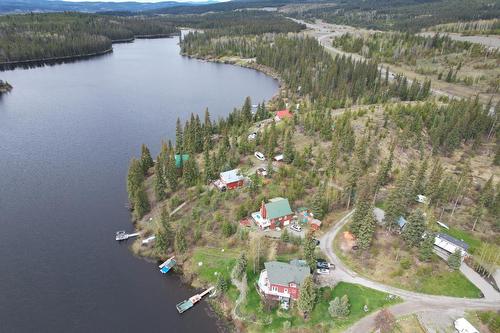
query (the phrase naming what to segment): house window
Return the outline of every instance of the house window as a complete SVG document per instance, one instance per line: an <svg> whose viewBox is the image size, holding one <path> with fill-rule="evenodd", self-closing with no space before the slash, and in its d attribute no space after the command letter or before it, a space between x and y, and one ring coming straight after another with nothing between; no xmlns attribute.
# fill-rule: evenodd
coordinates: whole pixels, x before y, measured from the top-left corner
<svg viewBox="0 0 500 333"><path fill-rule="evenodd" d="M276 291L275 292L277 291L277 287L276 286L272 286L272 291Z"/></svg>
<svg viewBox="0 0 500 333"><path fill-rule="evenodd" d="M288 289L286 287L284 290L284 293L288 293Z"/></svg>

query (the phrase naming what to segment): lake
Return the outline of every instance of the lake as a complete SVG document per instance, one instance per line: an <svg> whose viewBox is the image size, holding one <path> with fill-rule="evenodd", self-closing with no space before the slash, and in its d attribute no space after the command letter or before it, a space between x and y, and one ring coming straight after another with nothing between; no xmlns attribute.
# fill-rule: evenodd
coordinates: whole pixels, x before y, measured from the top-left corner
<svg viewBox="0 0 500 333"><path fill-rule="evenodd" d="M133 43L115 45L113 54L77 62L26 70L22 69L0 73L0 78L13 84L13 91L0 98L0 324L0 332L166 332L217 332L218 326L204 301L181 316L176 311L175 304L194 294L194 290L180 284L178 277L159 273L156 263L132 256L127 243L119 243L114 240L116 230L133 231L127 208L126 175L130 158L140 155L140 144L148 144L155 158L162 139L174 139L176 118L187 119L193 111L202 117L207 106L213 120L226 115L250 96L254 104L271 98L278 89L277 81L259 72L234 66L204 62L179 56L178 38L166 39L138 40Z"/></svg>

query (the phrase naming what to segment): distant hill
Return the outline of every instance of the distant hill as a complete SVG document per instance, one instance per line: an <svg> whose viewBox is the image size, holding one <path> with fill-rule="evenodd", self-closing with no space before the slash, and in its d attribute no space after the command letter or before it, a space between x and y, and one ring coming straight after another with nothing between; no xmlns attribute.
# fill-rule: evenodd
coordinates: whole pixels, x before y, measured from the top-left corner
<svg viewBox="0 0 500 333"><path fill-rule="evenodd" d="M196 5L197 7L217 2L217 0L208 0L204 2L184 2L168 1L153 3L143 3L131 1L129 2L73 2L57 0L0 0L0 14L38 12L52 12L73 11L94 13L97 12L130 12L149 11L182 5L184 7Z"/></svg>

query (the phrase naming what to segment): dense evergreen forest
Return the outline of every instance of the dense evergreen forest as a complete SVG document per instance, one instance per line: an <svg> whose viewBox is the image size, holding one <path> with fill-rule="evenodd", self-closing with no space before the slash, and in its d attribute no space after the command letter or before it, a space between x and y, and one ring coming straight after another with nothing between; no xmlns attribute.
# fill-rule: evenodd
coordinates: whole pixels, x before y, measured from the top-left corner
<svg viewBox="0 0 500 333"><path fill-rule="evenodd" d="M56 57L68 57L102 52L110 49L113 41L126 40L132 39L136 36L153 35L165 35L176 33L177 29L169 22L161 18L120 18L108 16L74 13L61 13L59 14L33 14L0 16L0 62L8 62L27 61L35 59L44 59Z"/></svg>
<svg viewBox="0 0 500 333"><path fill-rule="evenodd" d="M397 96L405 100L423 99L429 94L430 82L422 84L415 80L410 88L405 77L399 77L389 82L388 72L380 70L376 62L366 61L355 61L350 58L338 56L334 58L313 38L300 36L290 37L279 35L268 35L248 37L238 37L217 36L207 33L190 33L183 40L181 47L182 53L198 56L237 56L245 58L255 58L257 63L271 68L277 71L293 91L301 95L309 95L313 98L323 99L334 106L341 107L354 102L361 102L374 103L387 100L391 97Z"/></svg>
<svg viewBox="0 0 500 333"><path fill-rule="evenodd" d="M289 15L306 19L317 18L322 19L330 23L358 26L372 29L406 31L416 32L424 28L444 23L460 21L466 21L482 19L492 19L500 17L500 5L498 1L484 0L429 0L425 1L409 0L400 0L396 1L386 0L338 0L335 6L318 6L301 8Z"/></svg>

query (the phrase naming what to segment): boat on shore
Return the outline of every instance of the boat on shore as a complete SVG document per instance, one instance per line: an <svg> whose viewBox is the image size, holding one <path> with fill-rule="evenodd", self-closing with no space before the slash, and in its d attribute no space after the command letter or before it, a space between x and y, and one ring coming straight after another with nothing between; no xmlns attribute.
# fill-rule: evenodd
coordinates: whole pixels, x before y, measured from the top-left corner
<svg viewBox="0 0 500 333"><path fill-rule="evenodd" d="M197 294L193 296L188 299L181 302L176 305L177 311L181 314L191 308L198 302L206 295L216 288L212 286L203 292L199 294Z"/></svg>
<svg viewBox="0 0 500 333"><path fill-rule="evenodd" d="M160 265L159 264L160 272L164 274L168 273L171 269L173 267L176 265L175 256L172 256L172 257L168 259Z"/></svg>
<svg viewBox="0 0 500 333"><path fill-rule="evenodd" d="M139 236L141 234L139 233L135 233L127 234L125 230L124 232L123 230L121 231L117 231L115 236L115 240L117 241L121 241L126 240L130 238Z"/></svg>

